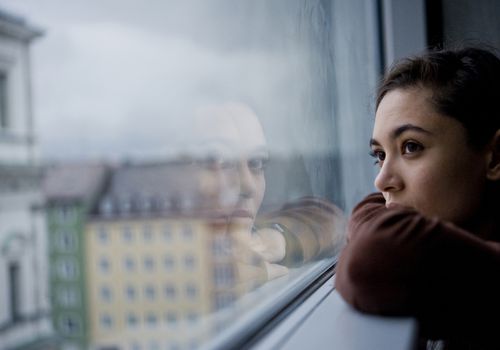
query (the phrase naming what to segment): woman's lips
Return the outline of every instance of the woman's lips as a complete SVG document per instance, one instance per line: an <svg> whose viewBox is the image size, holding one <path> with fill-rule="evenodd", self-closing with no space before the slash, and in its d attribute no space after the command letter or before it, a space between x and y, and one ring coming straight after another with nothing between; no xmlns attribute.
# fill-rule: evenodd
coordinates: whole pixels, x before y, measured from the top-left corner
<svg viewBox="0 0 500 350"><path fill-rule="evenodd" d="M254 217L251 212L247 210L240 209L232 212L231 217L245 218L249 218L253 219Z"/></svg>

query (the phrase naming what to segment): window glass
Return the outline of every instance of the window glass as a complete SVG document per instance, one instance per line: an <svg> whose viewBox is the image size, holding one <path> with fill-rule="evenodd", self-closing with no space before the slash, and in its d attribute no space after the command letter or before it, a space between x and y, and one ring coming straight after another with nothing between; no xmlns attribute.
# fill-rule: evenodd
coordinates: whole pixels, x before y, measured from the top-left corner
<svg viewBox="0 0 500 350"><path fill-rule="evenodd" d="M9 348L50 343L50 348L171 349L226 347L219 342L244 341L327 271L331 271L345 240L345 214L371 187L371 168L366 145L371 124L371 89L377 76L376 11L371 1L275 0L236 1L232 0L43 0L3 0L0 12L0 130L8 125L12 140L0 132L0 192L0 208L16 205L15 210L0 210L0 273L0 285L8 292L0 302L0 310L6 310L6 327L0 329L0 342ZM24 332L35 331L22 343L8 335Z"/></svg>

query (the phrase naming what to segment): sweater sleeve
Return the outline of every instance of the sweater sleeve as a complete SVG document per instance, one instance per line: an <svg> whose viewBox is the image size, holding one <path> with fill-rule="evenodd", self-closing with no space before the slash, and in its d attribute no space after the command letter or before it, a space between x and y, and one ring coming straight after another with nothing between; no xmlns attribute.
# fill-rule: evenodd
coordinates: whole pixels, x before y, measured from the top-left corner
<svg viewBox="0 0 500 350"><path fill-rule="evenodd" d="M433 338L466 337L489 337L495 334L498 320L500 313L500 244L483 240L452 224L433 218L428 218L409 208L401 207L387 209L382 194L373 194L364 199L353 211L348 227L348 243L341 255L336 271L336 289L347 302L363 312L385 315L413 316L419 319L423 335Z"/></svg>

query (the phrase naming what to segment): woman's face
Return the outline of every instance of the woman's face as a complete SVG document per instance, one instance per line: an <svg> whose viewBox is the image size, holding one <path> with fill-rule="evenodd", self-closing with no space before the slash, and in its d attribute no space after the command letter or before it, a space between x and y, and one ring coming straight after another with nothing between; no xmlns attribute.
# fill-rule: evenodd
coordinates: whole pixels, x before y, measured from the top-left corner
<svg viewBox="0 0 500 350"><path fill-rule="evenodd" d="M199 144L206 156L201 177L201 186L204 197L212 212L216 212L219 217L231 225L231 229L238 230L250 230L263 200L265 189L264 167L268 157L267 144L260 122L254 112L244 105L235 103L209 107L201 110L195 126L201 130L197 133L200 135Z"/></svg>
<svg viewBox="0 0 500 350"><path fill-rule="evenodd" d="M431 92L424 88L416 88L398 89L388 92L382 100L377 110L371 146L373 154L377 160L380 170L375 180L375 186L383 193L387 207L398 204L411 207L428 216L434 216L459 224L467 222L475 215L480 207L486 180L487 159L484 152L473 151L468 144L466 130L461 123L454 119L437 113L429 102Z"/></svg>

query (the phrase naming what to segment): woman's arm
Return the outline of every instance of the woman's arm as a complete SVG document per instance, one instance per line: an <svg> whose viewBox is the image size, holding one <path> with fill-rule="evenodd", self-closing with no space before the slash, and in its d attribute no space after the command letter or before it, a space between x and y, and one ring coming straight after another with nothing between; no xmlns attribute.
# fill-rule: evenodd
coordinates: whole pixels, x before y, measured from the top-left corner
<svg viewBox="0 0 500 350"><path fill-rule="evenodd" d="M384 315L407 315L417 317L421 322L422 330L425 335L438 338L457 337L487 337L494 334L498 323L489 321L500 317L500 244L483 240L451 224L423 216L414 210L403 207L387 209L382 194L374 194L369 196L355 208L348 226L348 243L341 256L336 273L336 288L346 301L361 311Z"/></svg>

